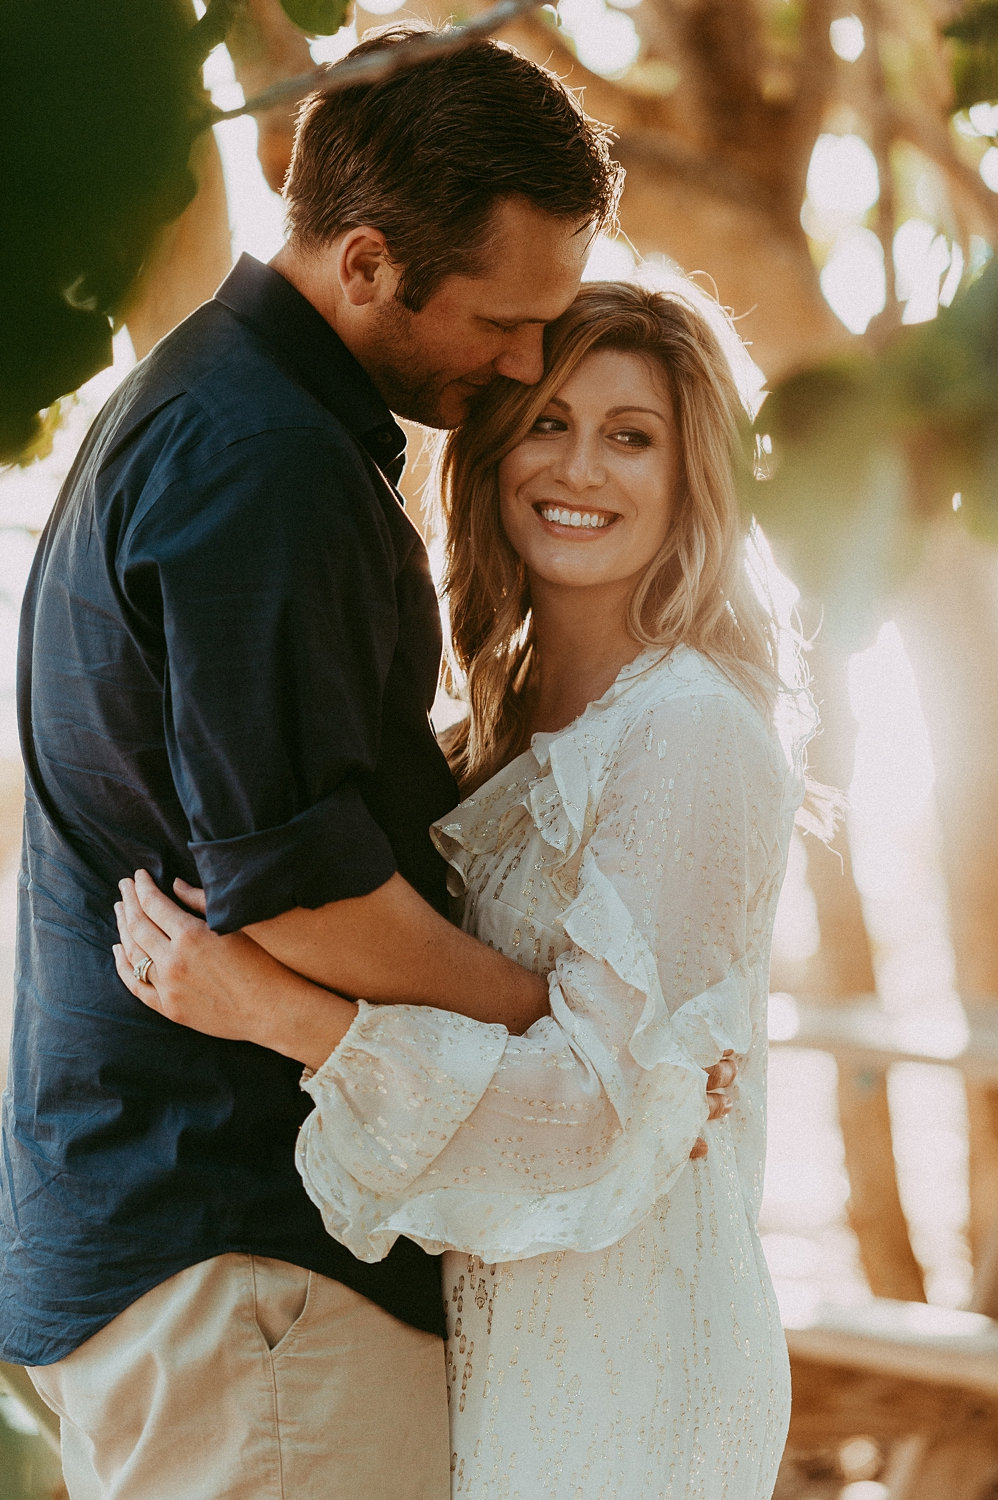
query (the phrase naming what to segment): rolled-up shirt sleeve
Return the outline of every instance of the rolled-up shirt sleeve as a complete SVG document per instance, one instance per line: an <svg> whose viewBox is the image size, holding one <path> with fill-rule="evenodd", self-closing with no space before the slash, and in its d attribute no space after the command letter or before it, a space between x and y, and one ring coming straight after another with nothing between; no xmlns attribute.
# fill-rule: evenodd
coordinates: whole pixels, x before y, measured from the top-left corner
<svg viewBox="0 0 998 1500"><path fill-rule="evenodd" d="M268 431L225 447L208 466L174 481L139 513L120 553L120 577L140 633L147 625L151 668L163 676L165 704L164 734L172 778L191 829L189 846L206 895L209 923L223 933L286 911L366 894L384 883L397 869L391 842L368 810L364 789L378 759L384 686L399 630L395 584L398 565L381 506L392 496L345 435L341 445L327 431Z"/></svg>

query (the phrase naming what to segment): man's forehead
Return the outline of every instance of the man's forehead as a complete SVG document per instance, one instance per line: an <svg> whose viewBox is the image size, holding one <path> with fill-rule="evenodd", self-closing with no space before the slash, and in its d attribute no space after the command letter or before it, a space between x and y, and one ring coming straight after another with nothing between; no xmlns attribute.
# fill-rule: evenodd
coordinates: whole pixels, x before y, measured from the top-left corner
<svg viewBox="0 0 998 1500"><path fill-rule="evenodd" d="M489 279L467 278L460 289L455 287L456 301L466 313L493 323L519 326L544 325L560 315L572 301L579 287L582 265L575 269L567 270L561 275L548 277L525 286L516 278L509 279L512 284L505 287Z"/></svg>
<svg viewBox="0 0 998 1500"><path fill-rule="evenodd" d="M568 305L578 288L591 245L592 235L586 232L590 225L578 226L544 215L542 222L527 223L522 234L506 234L489 245L481 265L472 273L458 273L443 282L441 289L449 289L454 296L479 315L494 321L525 324L548 322Z"/></svg>
<svg viewBox="0 0 998 1500"><path fill-rule="evenodd" d="M480 256L483 264L497 269L513 254L546 248L552 254L585 254L596 232L596 225L588 219L568 219L552 214L523 198L514 196L497 199L492 207L481 242Z"/></svg>

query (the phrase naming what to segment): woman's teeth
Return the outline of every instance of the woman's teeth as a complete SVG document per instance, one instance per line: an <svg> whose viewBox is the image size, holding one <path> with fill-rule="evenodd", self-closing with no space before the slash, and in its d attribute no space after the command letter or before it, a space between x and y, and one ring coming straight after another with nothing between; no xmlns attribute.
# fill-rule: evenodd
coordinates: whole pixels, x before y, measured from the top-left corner
<svg viewBox="0 0 998 1500"><path fill-rule="evenodd" d="M595 529L606 528L616 517L612 513L576 511L546 506L538 507L541 518L550 523L578 528Z"/></svg>

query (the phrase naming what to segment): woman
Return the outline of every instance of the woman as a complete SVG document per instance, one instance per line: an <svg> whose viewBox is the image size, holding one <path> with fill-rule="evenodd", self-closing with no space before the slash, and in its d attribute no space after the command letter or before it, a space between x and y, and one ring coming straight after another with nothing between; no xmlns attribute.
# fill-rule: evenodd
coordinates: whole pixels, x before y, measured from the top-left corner
<svg viewBox="0 0 998 1500"><path fill-rule="evenodd" d="M359 1004L330 1016L330 998L237 939L213 939L144 881L139 890L158 931L128 886L117 967L134 994L187 1024L272 1045L316 1068L303 1082L317 1105L299 1137L299 1169L331 1232L362 1259L380 1259L400 1233L443 1255L455 1495L761 1500L771 1495L787 1426L790 1392L785 1344L756 1229L764 1158L765 1016L772 923L802 789L797 740L788 756L775 729L779 706L797 701L777 673L777 625L750 580L733 479L738 402L727 359L692 292L665 295L622 285L590 284L549 332L542 384L489 389L474 417L448 440L443 472L453 655L471 710L449 748L467 796L434 830L467 929L550 979L551 1014L521 1037L435 1008ZM688 1161L708 1114L704 1071L725 1051L739 1056L738 1104L712 1131L709 1155ZM144 954L154 957L156 992L132 977ZM196 953L197 986L172 979ZM263 1022L258 998L262 984L274 995ZM213 1010L197 993L206 986L224 1001Z"/></svg>

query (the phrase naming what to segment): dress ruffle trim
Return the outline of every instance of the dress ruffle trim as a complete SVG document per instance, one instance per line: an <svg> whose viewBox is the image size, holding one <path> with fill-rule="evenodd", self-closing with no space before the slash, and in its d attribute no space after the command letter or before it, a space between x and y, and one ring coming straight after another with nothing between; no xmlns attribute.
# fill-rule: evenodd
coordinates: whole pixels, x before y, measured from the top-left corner
<svg viewBox="0 0 998 1500"><path fill-rule="evenodd" d="M746 1054L751 1043L750 965L744 956L714 985L683 1003L671 1014L664 995L655 956L616 889L588 853L582 856L577 895L560 919L572 943L595 959L606 962L623 982L643 996L643 1008L628 1043L631 1056L644 1069L651 1070L666 1062L692 1059L700 1068L710 1068L725 1051Z"/></svg>
<svg viewBox="0 0 998 1500"><path fill-rule="evenodd" d="M462 883L453 893L459 895L471 857L500 850L524 814L528 815L551 853L549 871L556 874L579 850L590 809L590 786L601 781L605 757L596 723L624 697L632 683L664 660L661 647L648 648L622 669L603 697L590 703L564 730L534 734L530 748L493 777L430 830L432 839ZM537 770L523 791L523 761L532 759ZM669 666L681 661L687 648L675 648Z"/></svg>
<svg viewBox="0 0 998 1500"><path fill-rule="evenodd" d="M615 1243L638 1224L687 1167L690 1148L704 1126L707 1113L702 1079L687 1058L647 1076L630 1129L619 1131L610 1146L604 1174L578 1185L534 1190L523 1180L498 1184L487 1164L441 1168L437 1159L474 1108L476 1087L484 1089L500 1058L489 1048L479 1055L474 1081L469 1076L469 1054L461 1046L462 1017L420 1010L420 1028L440 1015L439 1036L446 1052L453 1022L456 1069L433 1067L431 1079L417 1062L408 1093L404 1082L414 1054L403 1033L407 1006L366 1007L339 1050L303 1085L318 1104L298 1135L297 1165L307 1191L320 1211L327 1231L363 1263L382 1260L401 1234L433 1254L452 1249L478 1254L487 1262L515 1260L556 1250L597 1251ZM370 1116L370 1079L391 1083L391 1121ZM428 1134L420 1123L432 1099L433 1129ZM717 1130L712 1134L712 1152L729 1149ZM412 1105L412 1131L400 1127L400 1119ZM432 1041L422 1034L418 1049L425 1054ZM366 1052L366 1068L355 1067ZM358 1092L358 1073L367 1078Z"/></svg>
<svg viewBox="0 0 998 1500"><path fill-rule="evenodd" d="M609 768L604 745L619 743L627 729L624 721L609 735L596 723L613 710L626 717L628 691L636 681L666 662L674 692L686 692L704 682L715 683L719 674L699 654L681 646L664 655L660 647L649 648L624 667L608 691L563 730L535 735L528 753L538 767L524 792L521 756L432 829L435 842L464 887L466 867L474 856L499 849L524 816L529 817L547 849L546 873L569 904L559 920L571 942L593 957L607 962L622 981L645 996L644 1008L630 1040L630 1053L639 1065L650 1070L674 1053L677 1044L702 1067L710 1067L724 1051L747 1052L751 1039L749 962L744 957L716 985L687 1001L670 1016L654 955L617 891L592 859L580 852ZM643 700L635 706L635 715L648 707Z"/></svg>

